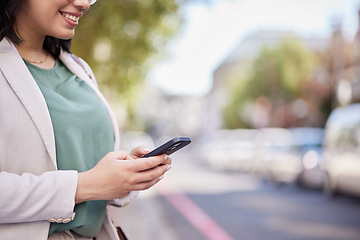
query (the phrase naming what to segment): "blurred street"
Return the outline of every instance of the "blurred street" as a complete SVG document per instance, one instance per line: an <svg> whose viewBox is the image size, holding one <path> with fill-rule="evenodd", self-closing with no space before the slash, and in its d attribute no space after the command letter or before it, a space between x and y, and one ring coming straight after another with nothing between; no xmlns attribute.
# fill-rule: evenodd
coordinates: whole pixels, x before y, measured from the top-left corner
<svg viewBox="0 0 360 240"><path fill-rule="evenodd" d="M212 170L192 158L189 152L184 150L172 155L173 161L172 168L156 188L144 192L128 207L121 209L109 208L116 224L120 224L130 240L207 240L211 239L226 240L236 239L263 240L267 239L286 240L314 239L319 240L351 240L360 239L360 199L354 197L338 196L334 199L327 198L321 190L313 190L301 188L293 184L276 185L262 180L249 174L243 174L238 171Z"/></svg>
<svg viewBox="0 0 360 240"><path fill-rule="evenodd" d="M112 97L121 132L121 149L129 152L135 146L144 145L151 149L176 136L189 136L193 141L192 145L174 154L172 168L161 182L151 189L145 191L131 204L122 210L111 207L110 212L115 222L123 227L130 240L305 240L360 240L360 15L359 0L305 1L240 1L201 1L205 5L189 4L186 9L168 9L163 20L154 22L168 23L175 31L179 31L179 38L167 46L161 34L139 34L153 28L150 21L143 21L142 14L126 20L116 21L121 14L116 10L108 32L108 39L96 41L95 68L100 83L112 78L111 88L106 87L108 97ZM166 52L165 57L148 72L147 62L111 61L128 55L136 59L151 59L151 54L133 47L134 40L144 43L145 50L154 46ZM160 17L149 6L151 1L140 1L132 6L135 14L138 8L148 10L148 19ZM184 13L184 28L180 31L176 16L168 12ZM146 75L145 87L132 87ZM113 32L119 32L123 30L130 38ZM165 8L170 1L161 1ZM116 98L117 93L128 97ZM108 49L109 54L105 55L103 49ZM85 44L87 53L92 53ZM144 58L137 56L144 52Z"/></svg>

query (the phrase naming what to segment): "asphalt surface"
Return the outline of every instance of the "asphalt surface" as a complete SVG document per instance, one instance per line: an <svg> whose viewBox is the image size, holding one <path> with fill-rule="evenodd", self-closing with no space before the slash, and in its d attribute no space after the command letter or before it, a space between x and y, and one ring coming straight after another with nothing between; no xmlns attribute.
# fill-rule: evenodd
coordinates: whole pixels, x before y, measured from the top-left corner
<svg viewBox="0 0 360 240"><path fill-rule="evenodd" d="M129 206L119 209L111 207L109 209L115 223L120 224L130 240L231 240L235 239L256 240L266 240L271 239L284 240L360 240L360 198L341 196L333 200L326 198L321 191L316 190L302 189L294 185L276 186L265 182L253 176L234 172L215 171L196 163L185 154L173 156L173 167L156 187L141 193Z"/></svg>

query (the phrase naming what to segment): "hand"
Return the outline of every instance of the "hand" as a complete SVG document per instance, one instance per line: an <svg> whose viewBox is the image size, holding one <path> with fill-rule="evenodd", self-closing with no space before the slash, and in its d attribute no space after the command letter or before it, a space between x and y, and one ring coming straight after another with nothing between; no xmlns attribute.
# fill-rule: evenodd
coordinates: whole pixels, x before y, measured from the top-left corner
<svg viewBox="0 0 360 240"><path fill-rule="evenodd" d="M130 155L131 157L135 159L140 158L146 154L150 152L151 151L144 146L138 146L131 150ZM171 164L172 159L168 157L162 164Z"/></svg>
<svg viewBox="0 0 360 240"><path fill-rule="evenodd" d="M134 190L146 190L161 180L164 173L170 169L171 159L164 155L147 158L141 158L134 160L128 153L122 151L109 153L103 157L95 167L85 172L79 173L78 185L74 203L78 203L90 200L110 200L124 197Z"/></svg>
<svg viewBox="0 0 360 240"><path fill-rule="evenodd" d="M146 154L150 152L151 151L144 146L138 146L131 150L130 155L131 157L135 159L140 158Z"/></svg>

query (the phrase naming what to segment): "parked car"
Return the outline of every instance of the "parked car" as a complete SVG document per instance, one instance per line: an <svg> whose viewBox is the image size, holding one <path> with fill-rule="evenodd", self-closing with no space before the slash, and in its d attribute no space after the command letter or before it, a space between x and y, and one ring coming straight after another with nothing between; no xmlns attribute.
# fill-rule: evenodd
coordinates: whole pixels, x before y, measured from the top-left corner
<svg viewBox="0 0 360 240"><path fill-rule="evenodd" d="M353 104L348 106L335 109L330 115L326 124L324 146L324 155L326 174L324 188L326 193L331 196L339 192L360 196L360 114L360 104Z"/></svg>
<svg viewBox="0 0 360 240"><path fill-rule="evenodd" d="M322 188L324 183L324 179L325 175L323 157L323 148L324 128L300 127L297 128L292 128L291 131L293 132L295 140L295 144L302 163L302 169L298 177L298 185L302 186L314 188Z"/></svg>
<svg viewBox="0 0 360 240"><path fill-rule="evenodd" d="M217 169L228 170L249 171L252 167L255 151L254 141L256 134L256 130L252 129L220 129L222 130L217 130L202 136L201 140L197 141L197 151L199 152L198 157L206 164L212 168Z"/></svg>
<svg viewBox="0 0 360 240"><path fill-rule="evenodd" d="M256 142L257 155L254 169L255 173L267 180L277 183L294 183L302 169L301 159L295 146L295 141L294 134L289 129L279 128L264 128L259 130Z"/></svg>

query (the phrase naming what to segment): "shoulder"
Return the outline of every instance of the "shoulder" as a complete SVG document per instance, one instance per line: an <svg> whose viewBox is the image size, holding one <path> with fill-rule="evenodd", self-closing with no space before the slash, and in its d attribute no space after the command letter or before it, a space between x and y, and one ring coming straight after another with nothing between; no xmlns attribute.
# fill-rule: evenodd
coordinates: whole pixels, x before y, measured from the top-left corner
<svg viewBox="0 0 360 240"><path fill-rule="evenodd" d="M0 42L0 53L7 52L11 51L15 49L15 46L9 41L5 38L3 38Z"/></svg>
<svg viewBox="0 0 360 240"><path fill-rule="evenodd" d="M83 68L86 70L92 71L89 65L86 61L79 57L74 54L69 53L69 54L73 60L77 63Z"/></svg>
<svg viewBox="0 0 360 240"><path fill-rule="evenodd" d="M84 80L89 80L92 82L97 85L95 76L91 68L86 61L85 61L79 57L71 53L65 52L67 51L62 51L60 55L60 59L68 68L71 71L81 79Z"/></svg>

